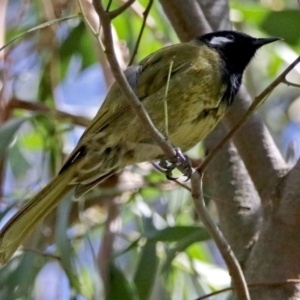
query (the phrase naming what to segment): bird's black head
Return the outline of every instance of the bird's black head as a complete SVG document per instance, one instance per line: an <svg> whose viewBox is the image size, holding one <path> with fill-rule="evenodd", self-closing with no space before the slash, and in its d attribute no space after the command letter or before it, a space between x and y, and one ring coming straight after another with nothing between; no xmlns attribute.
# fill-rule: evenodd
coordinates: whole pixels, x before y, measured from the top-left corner
<svg viewBox="0 0 300 300"><path fill-rule="evenodd" d="M244 33L239 32L235 31L217 31L201 36L198 40L202 41L210 47L218 51L222 58L225 62L227 68L230 73L241 73L241 75L259 48L265 45L273 42L279 40L279 38L254 38Z"/></svg>
<svg viewBox="0 0 300 300"><path fill-rule="evenodd" d="M243 73L245 69L259 48L265 45L273 42L279 40L279 38L254 38L244 33L233 31L218 31L201 36L197 40L204 43L209 47L214 49L219 53L221 60L221 64L222 80L225 85L226 83L226 90L223 96L222 100L229 105L231 104L241 85Z"/></svg>

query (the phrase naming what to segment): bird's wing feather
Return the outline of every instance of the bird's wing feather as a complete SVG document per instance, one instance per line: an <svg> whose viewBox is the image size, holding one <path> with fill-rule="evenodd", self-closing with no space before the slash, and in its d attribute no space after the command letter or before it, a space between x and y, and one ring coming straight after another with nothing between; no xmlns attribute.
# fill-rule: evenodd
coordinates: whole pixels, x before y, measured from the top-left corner
<svg viewBox="0 0 300 300"><path fill-rule="evenodd" d="M171 63L172 62L171 76L181 69L190 67L190 62L187 62L186 58L192 56L202 48L200 48L191 44L177 44L162 49L150 55L139 63L137 66L132 66L125 70L125 76L133 90L141 101L146 97L166 85ZM92 123L82 136L82 140L84 140L86 135L99 132L109 124L113 120L130 108L130 106L125 96L124 96L117 83L114 83L109 92L103 104L97 114ZM185 55L176 56L177 53L182 53L182 49L184 49Z"/></svg>
<svg viewBox="0 0 300 300"><path fill-rule="evenodd" d="M190 64L186 58L195 55L201 48L191 44L177 44L165 48L150 55L141 61L139 65L130 67L124 72L127 79L131 87L135 92L137 96L141 101L166 85L170 70L170 66L172 62L171 77L179 71L185 68L190 68ZM130 106L116 82L111 88L104 102L90 125L83 134L78 144L69 157L72 158L76 157L76 153L80 150L83 144L89 140L96 134L105 129L110 123L128 110ZM63 167L65 169L71 164L73 164L76 159L68 159ZM184 47L184 55L176 56L179 51L181 54Z"/></svg>

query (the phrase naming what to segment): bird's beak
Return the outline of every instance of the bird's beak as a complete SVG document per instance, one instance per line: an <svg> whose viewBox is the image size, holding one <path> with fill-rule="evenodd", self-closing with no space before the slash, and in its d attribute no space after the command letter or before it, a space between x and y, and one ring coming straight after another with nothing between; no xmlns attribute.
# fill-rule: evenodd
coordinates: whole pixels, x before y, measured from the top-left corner
<svg viewBox="0 0 300 300"><path fill-rule="evenodd" d="M282 40L282 38L273 37L271 38L260 38L254 39L256 40L252 43L258 48L259 48L267 44L272 43L279 40Z"/></svg>

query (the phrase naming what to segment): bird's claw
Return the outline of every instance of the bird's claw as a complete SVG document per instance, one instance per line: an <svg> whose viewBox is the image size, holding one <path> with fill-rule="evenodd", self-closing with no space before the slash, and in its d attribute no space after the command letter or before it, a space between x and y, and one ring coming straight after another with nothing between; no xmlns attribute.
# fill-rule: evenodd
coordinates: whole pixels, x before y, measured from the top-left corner
<svg viewBox="0 0 300 300"><path fill-rule="evenodd" d="M190 160L186 155L182 154L181 150L179 148L175 148L175 150L176 154L174 158L170 159L163 158L158 165L162 168L166 170L166 176L168 180L174 180L178 179L174 177L173 178L172 173L174 169L179 167L184 176L188 178L184 181L188 181L191 177L192 173L192 168Z"/></svg>
<svg viewBox="0 0 300 300"><path fill-rule="evenodd" d="M173 168L170 168L166 169L166 178L169 180L177 180L178 178L177 177L173 177L172 174Z"/></svg>

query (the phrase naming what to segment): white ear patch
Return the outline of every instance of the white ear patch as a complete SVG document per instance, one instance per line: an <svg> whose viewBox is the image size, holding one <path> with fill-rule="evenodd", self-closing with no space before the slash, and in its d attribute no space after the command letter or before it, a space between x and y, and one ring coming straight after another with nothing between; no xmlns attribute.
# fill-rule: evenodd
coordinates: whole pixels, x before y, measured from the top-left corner
<svg viewBox="0 0 300 300"><path fill-rule="evenodd" d="M213 37L210 42L212 45L217 46L221 46L225 44L233 42L233 40L225 37L217 36L215 37Z"/></svg>

